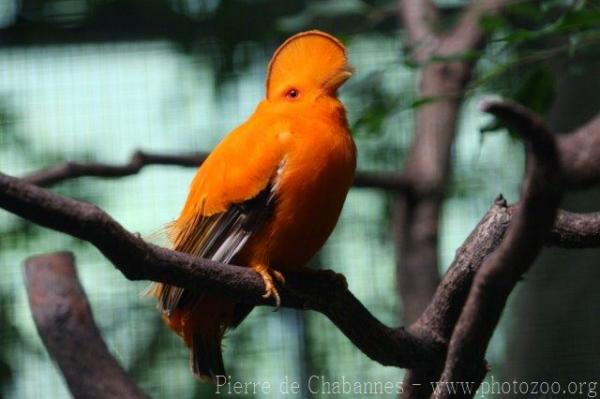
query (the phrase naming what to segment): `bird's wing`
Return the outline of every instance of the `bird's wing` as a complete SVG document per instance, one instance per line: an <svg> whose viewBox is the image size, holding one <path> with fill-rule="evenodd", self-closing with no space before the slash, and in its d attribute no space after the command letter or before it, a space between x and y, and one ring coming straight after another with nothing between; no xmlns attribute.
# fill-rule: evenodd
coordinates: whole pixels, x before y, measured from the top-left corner
<svg viewBox="0 0 600 399"><path fill-rule="evenodd" d="M281 126L264 130L268 132L260 136L253 134L251 126L243 125L218 145L199 170L192 184L186 204L180 216L171 226L169 234L175 250L226 263L230 262L240 251L251 236L261 228L271 215L275 204L277 179L285 163L277 138L272 135L281 130ZM159 306L167 315L200 297L201 293L187 293L180 288L162 284L155 294L159 299ZM259 137L261 145L255 141Z"/></svg>

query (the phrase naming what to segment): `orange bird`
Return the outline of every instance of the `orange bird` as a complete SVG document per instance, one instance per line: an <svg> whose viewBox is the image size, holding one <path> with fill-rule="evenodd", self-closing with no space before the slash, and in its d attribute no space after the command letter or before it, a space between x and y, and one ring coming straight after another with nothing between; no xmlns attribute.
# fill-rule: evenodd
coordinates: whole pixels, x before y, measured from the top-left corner
<svg viewBox="0 0 600 399"><path fill-rule="evenodd" d="M309 31L292 36L278 48L269 64L266 80L266 96L249 119L226 136L201 166L192 182L185 205L179 217L169 226L169 236L175 250L221 262L247 266L260 275L265 283L265 297L271 297L278 307L280 302L276 284L285 282L282 272L301 270L324 243L335 226L354 175L356 161L355 146L349 131L344 107L337 97L337 89L352 75L343 44L331 35L317 31ZM226 298L154 282L150 292L158 298L158 304L169 327L181 336L191 351L191 366L196 376L215 382L217 377L225 374L222 357L221 344L225 331L240 324L252 309L251 305L237 303Z"/></svg>

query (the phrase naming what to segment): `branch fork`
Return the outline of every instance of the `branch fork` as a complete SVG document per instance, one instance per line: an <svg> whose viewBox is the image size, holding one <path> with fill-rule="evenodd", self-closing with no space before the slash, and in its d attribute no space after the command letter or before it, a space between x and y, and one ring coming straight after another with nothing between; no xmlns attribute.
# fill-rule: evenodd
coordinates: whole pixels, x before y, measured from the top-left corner
<svg viewBox="0 0 600 399"><path fill-rule="evenodd" d="M480 381L486 373L484 354L507 297L516 283L527 270L543 245L555 245L573 248L600 246L600 213L576 214L557 210L562 185L568 186L572 183L560 174L561 148L540 118L516 104L494 100L483 102L483 108L523 134L527 144L528 164L520 203L509 207L503 198L499 198L458 251L454 262L440 283L432 300L418 319L407 328L386 326L370 313L347 288L341 276L333 272L287 273L285 285L280 289L282 306L319 311L325 315L368 357L382 364L410 369L406 383L427 384L431 381ZM269 305L270 301L262 298L264 287L261 279L247 268L219 263L162 248L145 242L138 236L129 232L98 207L53 193L23 180L0 174L0 207L35 223L87 241L97 247L128 279L158 281L194 290L199 288L218 295L225 295L237 301L257 305ZM55 254L29 259L27 269L30 274L41 265L53 263L72 265L73 259L67 254ZM44 270L47 279L53 270L74 280L75 276L61 267ZM75 177L98 171L84 168L68 169ZM36 291L48 286L27 284L32 298L36 298ZM39 328L50 351L54 350L46 329ZM409 391L405 394L411 398L425 395L425 389ZM54 356L61 367L60 355L56 352ZM62 172L61 178L55 182L70 177ZM487 315L485 319L478 317L483 311Z"/></svg>

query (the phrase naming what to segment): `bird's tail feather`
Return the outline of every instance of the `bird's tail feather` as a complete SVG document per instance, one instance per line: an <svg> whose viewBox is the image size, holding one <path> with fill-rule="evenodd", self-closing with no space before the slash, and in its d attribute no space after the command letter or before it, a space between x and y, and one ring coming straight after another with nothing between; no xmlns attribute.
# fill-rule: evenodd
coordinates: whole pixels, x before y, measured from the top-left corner
<svg viewBox="0 0 600 399"><path fill-rule="evenodd" d="M200 333L194 335L192 339L191 351L190 358L191 368L195 376L202 380L216 384L221 383L226 377L222 355L222 350L221 345L222 337L214 336L206 337L204 334Z"/></svg>
<svg viewBox="0 0 600 399"><path fill-rule="evenodd" d="M225 378L226 375L222 355L222 342L225 331L231 324L235 306L233 301L224 298L204 295L189 309L189 314L182 318L182 326L183 337L190 348L190 363L194 375L203 380L207 380L217 383L217 378Z"/></svg>
<svg viewBox="0 0 600 399"><path fill-rule="evenodd" d="M182 337L190 350L190 365L195 376L204 381L216 383L222 382L226 375L222 355L222 342L226 328L235 327L247 316L254 306L250 305L238 304L226 298L204 295L197 295L178 304L181 306L169 306L169 298L180 289L161 283L152 283L145 294L159 298L159 307L163 312L163 317L168 326Z"/></svg>
<svg viewBox="0 0 600 399"><path fill-rule="evenodd" d="M152 282L142 294L145 296L149 296L157 298L157 308L164 314L169 315L175 311L180 306L180 302L186 291L182 288L181 288L166 284L157 282Z"/></svg>

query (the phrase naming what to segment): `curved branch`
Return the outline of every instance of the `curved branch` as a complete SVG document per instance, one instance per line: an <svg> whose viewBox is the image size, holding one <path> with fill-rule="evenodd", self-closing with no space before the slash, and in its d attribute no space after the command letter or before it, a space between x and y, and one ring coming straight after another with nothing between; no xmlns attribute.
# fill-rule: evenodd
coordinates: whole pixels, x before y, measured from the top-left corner
<svg viewBox="0 0 600 399"><path fill-rule="evenodd" d="M229 297L237 301L257 305L266 305L270 302L263 298L264 286L260 277L247 268L223 264L166 249L147 243L127 231L107 214L96 206L58 195L15 178L0 173L0 207L38 224L90 242L100 250L128 279L158 281L194 290L202 289L215 294ZM420 367L439 356L441 349L439 343L415 335L400 328L390 328L378 321L331 272L314 273L291 273L286 275L287 284L279 289L283 306L304 309L312 309L323 313L362 351L372 359L386 365L411 368Z"/></svg>
<svg viewBox="0 0 600 399"><path fill-rule="evenodd" d="M150 153L138 149L131 156L128 162L120 165L96 162L80 162L68 161L36 171L22 178L26 182L42 187L50 187L61 182L82 177L96 177L111 178L131 176L140 172L144 167L152 165L166 165L188 167L199 167L207 157L207 153L171 154ZM374 188L392 191L413 191L413 182L407 175L389 172L356 172L353 186L359 188ZM430 195L425 191L422 195Z"/></svg>
<svg viewBox="0 0 600 399"><path fill-rule="evenodd" d="M456 256L439 286L434 297L422 315L415 324L413 328L427 329L437 336L442 341L447 343L450 339L453 330L467 297L475 273L488 256L500 245L511 220L510 209L503 197L499 196L492 207L484 216L462 245L456 252Z"/></svg>
<svg viewBox="0 0 600 399"><path fill-rule="evenodd" d="M65 378L71 394L77 398L105 398L109 397L142 398L146 397L110 353L98 330L85 294L78 280L72 254L65 252L30 257L25 264L25 278L30 307L37 330L44 344Z"/></svg>
<svg viewBox="0 0 600 399"><path fill-rule="evenodd" d="M581 214L574 213L560 210L557 215L554 226L545 244L552 246L558 246L564 248L587 248L600 247L600 212Z"/></svg>
<svg viewBox="0 0 600 399"><path fill-rule="evenodd" d="M453 328L463 306L474 275L480 268L483 262L500 244L509 225L517 212L519 204L508 206L505 200L500 196L493 207L484 217L462 246L457 251L456 257L438 288L432 301L415 325L428 328L443 341L448 341ZM566 248L593 248L600 247L600 212L580 214L559 210L552 229L546 239L545 245ZM600 134L600 117L572 133L588 137L580 152L589 152L588 146L593 143ZM532 122L525 122L521 128L527 128L527 125L542 123L540 119L528 112L520 115L525 118L533 118ZM561 166L565 164L564 160L570 158L561 152ZM575 184L567 174L567 184ZM593 180L597 185L600 181L600 176ZM562 151L564 147L560 144L558 149ZM558 140L567 140L568 135ZM600 155L595 161L600 164ZM571 173L579 173L572 169Z"/></svg>
<svg viewBox="0 0 600 399"><path fill-rule="evenodd" d="M456 252L456 256L439 286L433 299L423 314L411 328L413 330L425 330L434 335L440 342L448 342L450 338L454 327L466 300L474 276L488 256L496 250L502 241L506 232L517 212L519 204L508 206L504 198L499 196L492 207L484 216L463 244ZM555 222L545 242L545 246L554 246L564 248L600 248L600 212L584 214L580 214L559 210L556 217Z"/></svg>
<svg viewBox="0 0 600 399"><path fill-rule="evenodd" d="M497 101L487 101L482 106L483 110L493 114L509 126L521 133L527 142L528 164L522 192L522 201L502 243L484 263L475 277L466 302L452 334L448 349L448 353L441 381L469 381L475 383L474 389L478 387L487 372L484 357L489 342L499 320L507 299L516 284L530 267L540 250L554 220L560 196L559 159L553 135L546 127L540 118L516 104ZM437 398L462 397L461 393L451 393L447 390L440 390L433 395Z"/></svg>
<svg viewBox="0 0 600 399"><path fill-rule="evenodd" d="M431 301L422 314L412 326L411 331L425 335L429 334L444 343L446 348L467 297L475 274L482 264L501 242L510 223L511 218L506 201L500 196L457 251L455 258L439 285ZM432 392L430 382L438 380L444 365L443 359L420 370L409 370L406 374L404 383L405 393L403 397L410 398L429 398Z"/></svg>
<svg viewBox="0 0 600 399"><path fill-rule="evenodd" d="M423 66L420 76L418 94L422 98L436 99L419 108L415 115L415 135L405 165L404 174L412 178L415 186L412 192L397 196L394 200L392 211L392 229L397 253L396 257L397 283L403 306L403 317L408 322L412 322L420 316L432 298L440 281L437 250L438 245L439 225L444 193L451 173L451 150L455 136L457 119L462 99L460 94L468 83L472 74L473 60L461 57L461 53L477 51L483 42L485 34L479 23L483 15L498 12L508 0L479 0L470 2L464 9L457 23L451 28L437 34L432 30L439 21L439 11L431 0L399 0L400 17L408 34L413 52L412 57ZM437 193L436 195L423 196L422 192Z"/></svg>
<svg viewBox="0 0 600 399"><path fill-rule="evenodd" d="M207 155L202 153L192 154L169 155L150 153L138 150L133 153L128 162L122 165L115 165L93 162L87 163L83 163L68 161L41 170L24 177L23 180L35 185L46 187L51 186L59 182L84 176L107 177L121 177L133 175L139 173L145 166L152 165L170 165L190 167L197 167L206 159Z"/></svg>
<svg viewBox="0 0 600 399"><path fill-rule="evenodd" d="M421 367L439 363L443 357L443 347L463 305L473 275L488 254L496 248L510 222L515 207L508 207L501 198L480 223L463 246L457 252L457 258L439 288L434 299L421 319L407 331L386 327L373 317L354 296L329 275L321 273L297 274L288 276L288 284L281 289L284 306L317 310L327 315L353 343L375 361L401 367ZM244 268L220 264L153 246L130 234L95 206L59 196L16 179L0 174L0 206L10 211L39 224L93 242L129 279L151 279L194 289L199 287L244 302L259 304L267 303L261 296L263 290L262 281L255 274ZM549 239L553 245L577 246L598 245L598 214L580 215L562 212Z"/></svg>
<svg viewBox="0 0 600 399"><path fill-rule="evenodd" d="M508 207L503 199L499 199L457 253L456 259L437 290L433 300L419 320L409 330L389 328L376 320L332 273L306 273L289 275L287 285L281 289L284 306L317 310L327 315L354 344L372 359L383 364L411 368L425 372L433 382L439 374L434 371L442 365L446 345L466 299L475 274L501 242L512 219L519 213L519 206ZM244 268L212 262L150 245L126 231L117 223L95 206L59 196L6 175L0 174L0 206L34 222L91 242L130 279L147 279L164 282L192 289L200 287L214 293L229 296L241 302L256 304L267 304L261 296L263 289L262 282L255 274ZM599 213L580 215L561 211L545 244L574 248L580 248L600 245ZM544 125L521 108L496 102L510 110L504 117L517 115L520 129L544 129ZM397 177L389 174L391 180Z"/></svg>
<svg viewBox="0 0 600 399"><path fill-rule="evenodd" d="M585 188L600 182L600 114L591 120L571 133L564 134L559 136L558 142L561 159L561 168L565 177L567 187L572 188Z"/></svg>
<svg viewBox="0 0 600 399"><path fill-rule="evenodd" d="M438 341L447 344L450 340L455 325L469 293L475 274L481 269L482 265L501 243L517 211L519 204L508 206L503 197L499 196L495 202L463 244L456 252L456 256L439 286L432 300L418 320L410 328L411 332L434 337ZM600 248L600 213L578 214L559 210L553 227L545 244L565 248ZM409 370L404 386L407 396L429 397L431 390L429 386L411 385L438 380L443 364L433 363L430 367L420 370Z"/></svg>

